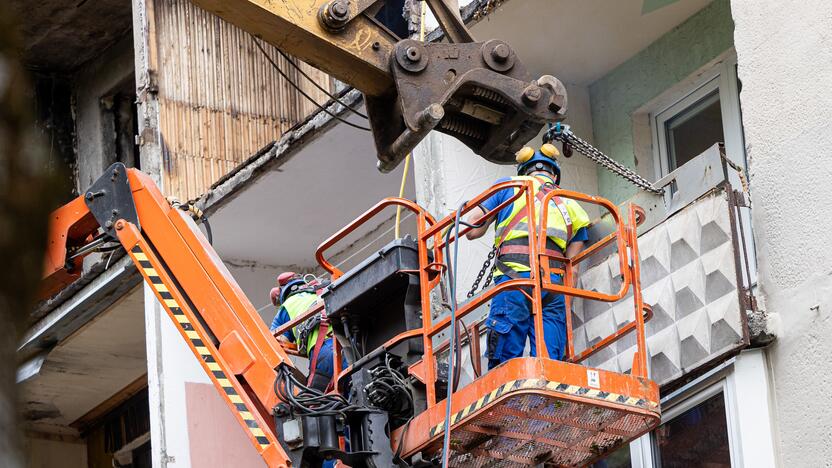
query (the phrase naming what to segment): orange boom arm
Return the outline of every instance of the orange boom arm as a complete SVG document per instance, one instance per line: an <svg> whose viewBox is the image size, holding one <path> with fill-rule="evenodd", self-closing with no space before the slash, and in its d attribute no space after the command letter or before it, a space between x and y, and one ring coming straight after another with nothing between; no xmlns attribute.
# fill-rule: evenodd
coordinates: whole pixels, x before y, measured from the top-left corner
<svg viewBox="0 0 832 468"><path fill-rule="evenodd" d="M65 286L78 277L82 258L105 240L117 240L129 255L228 405L258 451L269 466L289 466L289 460L273 429L271 410L279 401L273 389L279 366L292 366L290 359L271 334L254 308L188 214L171 206L147 174L116 163L82 196L54 212L43 282L43 295Z"/></svg>

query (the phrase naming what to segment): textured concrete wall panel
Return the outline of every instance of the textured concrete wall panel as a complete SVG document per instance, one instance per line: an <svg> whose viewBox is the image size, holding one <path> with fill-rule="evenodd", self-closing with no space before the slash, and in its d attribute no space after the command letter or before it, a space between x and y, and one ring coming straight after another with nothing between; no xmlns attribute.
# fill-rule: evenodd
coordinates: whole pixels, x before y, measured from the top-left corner
<svg viewBox="0 0 832 468"><path fill-rule="evenodd" d="M728 202L724 193L720 192L699 200L640 237L639 246L642 268L642 287L645 303L652 306L654 315L646 329L651 378L661 384L669 382L723 354L743 344L745 335L738 295ZM631 290L626 299L614 304L595 301L575 300L573 310L575 350L579 352L603 339L635 318ZM589 365L620 372L630 371L636 344L635 334L631 334L589 359ZM582 273L580 279L583 288L603 292L615 292L620 287L618 257L613 254L608 260Z"/></svg>

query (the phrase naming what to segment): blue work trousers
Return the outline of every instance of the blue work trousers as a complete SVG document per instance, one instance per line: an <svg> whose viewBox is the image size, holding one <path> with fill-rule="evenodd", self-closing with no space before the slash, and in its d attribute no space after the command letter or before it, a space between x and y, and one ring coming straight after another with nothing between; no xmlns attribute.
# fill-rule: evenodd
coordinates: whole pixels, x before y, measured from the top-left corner
<svg viewBox="0 0 832 468"><path fill-rule="evenodd" d="M510 359L523 356L527 340L530 344L530 356L536 356L534 322L531 312L531 303L521 290L514 289L501 292L492 299L490 312L486 324L488 329L486 354L489 370ZM550 358L556 360L562 360L566 344L565 302L563 295L543 291L542 296L543 311L542 315L545 342ZM501 275L494 278L494 284L500 284L510 280L509 276ZM529 278L529 271L517 274L524 278ZM552 281L560 281L560 275L552 275Z"/></svg>
<svg viewBox="0 0 832 468"><path fill-rule="evenodd" d="M327 385L332 378L334 370L333 347L333 338L328 338L321 344L316 369L316 374L321 377L326 377L325 381ZM336 465L336 460L325 460L322 465L322 468L334 468ZM325 391L326 385L321 388L321 385L314 385L318 390ZM346 360L342 358L342 369L346 367ZM322 384L325 379L319 379Z"/></svg>

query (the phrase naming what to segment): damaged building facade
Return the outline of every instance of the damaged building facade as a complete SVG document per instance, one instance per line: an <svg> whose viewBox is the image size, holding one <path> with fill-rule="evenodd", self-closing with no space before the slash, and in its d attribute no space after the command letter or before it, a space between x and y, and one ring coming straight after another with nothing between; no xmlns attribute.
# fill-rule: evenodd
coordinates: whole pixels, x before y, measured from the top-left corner
<svg viewBox="0 0 832 468"><path fill-rule="evenodd" d="M511 44L534 75L553 74L566 84L570 99L568 123L579 136L665 190L665 196L649 194L576 153L563 159L563 187L645 207L648 220L640 229L643 289L653 314L647 326L650 374L662 387L662 426L606 459L604 466L813 466L832 457L827 399L830 325L832 255L823 246L832 226L824 184L832 173L823 109L832 105L822 83L831 81L830 6L820 0L802 2L786 12L772 0L623 0L619 1L473 0L460 8L477 39L500 38ZM213 247L267 323L275 312L267 294L279 272L323 273L313 258L316 245L382 198L403 192L440 218L514 169L481 160L455 139L432 132L416 149L403 185L404 164L390 175L376 172L372 136L330 116L361 126L367 123L323 94L311 81L339 95L343 103L360 109L362 97L309 66L292 60L312 81L269 46L265 58L251 37L183 0L112 0L71 4L57 0L32 9L25 17L26 61L38 80L34 102L56 163L70 168L66 199L84 189L113 161L148 172L167 195L196 200L210 219ZM89 261L82 279L36 307L19 350L19 371L28 453L32 466L263 466L261 460L128 257L106 254ZM576 352L632 321L632 307L576 301L571 309ZM341 244L335 261L348 269L395 237L395 213L388 212ZM617 287L617 259L603 256L580 273L583 287L607 292ZM492 241L487 238L461 245L458 281L467 286L476 277ZM589 366L628 372L635 342L627 337L589 360ZM303 99L290 80L329 111ZM411 233L413 220L403 216L401 231ZM595 209L596 227L603 228L604 215ZM291 80L280 76L268 59L272 59Z"/></svg>

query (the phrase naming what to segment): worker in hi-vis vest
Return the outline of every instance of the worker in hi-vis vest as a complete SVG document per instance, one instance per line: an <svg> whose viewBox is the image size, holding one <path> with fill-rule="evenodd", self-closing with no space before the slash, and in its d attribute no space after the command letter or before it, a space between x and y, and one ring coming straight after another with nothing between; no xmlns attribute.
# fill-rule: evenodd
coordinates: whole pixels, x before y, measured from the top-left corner
<svg viewBox="0 0 832 468"><path fill-rule="evenodd" d="M278 339L296 343L299 354L310 359L308 386L324 392L332 380L333 372L333 344L331 334L331 330L325 317L320 312L283 333ZM319 298L314 286L309 284L298 274L291 272L284 272L277 277L278 286L270 291L270 296L273 304L279 307L270 327L272 333L282 325L289 322L318 304ZM321 327L325 329L324 333L320 333Z"/></svg>
<svg viewBox="0 0 832 468"><path fill-rule="evenodd" d="M531 312L531 304L522 291L514 289L501 292L492 299L490 311L486 324L488 329L486 357L490 369L510 359L523 355L527 340L530 344L530 355L535 357L534 324ZM528 242L529 231L526 198L522 196L467 234L467 239L475 239L483 236L492 222L496 223L494 246L496 250L495 260L494 283L499 284L514 278L530 278ZM572 257L582 250L587 239L588 215L576 201L555 197L548 207L547 236L547 250L554 250L567 257ZM512 180L527 180L533 183L536 199L534 217L539 224L541 217L540 201L545 194L560 185L561 172L556 157L560 154L554 145L546 143L537 152L529 147L522 148L517 154L517 177L499 179L496 183ZM563 356L566 342L565 302L563 295L542 291L544 338L550 359L560 360ZM473 211L467 220L472 222L512 197L520 189L506 188L494 194L480 205L481 212ZM552 273L552 282L560 282L562 277Z"/></svg>

